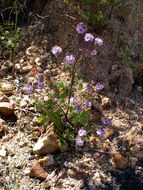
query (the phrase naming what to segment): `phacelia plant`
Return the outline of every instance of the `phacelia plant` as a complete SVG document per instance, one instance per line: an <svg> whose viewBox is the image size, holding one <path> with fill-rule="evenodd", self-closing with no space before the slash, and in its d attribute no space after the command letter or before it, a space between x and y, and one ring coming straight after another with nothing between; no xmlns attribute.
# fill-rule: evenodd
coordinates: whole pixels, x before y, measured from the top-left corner
<svg viewBox="0 0 143 190"><path fill-rule="evenodd" d="M83 146L89 125L89 113L92 106L92 102L90 98L86 96L86 102L81 93L80 96L76 96L77 89L82 89L83 85L80 79L80 76L76 73L77 69L77 66L81 60L83 56L96 55L96 47L103 45L103 40L99 38L95 38L92 34L86 33L87 27L81 22L77 25L76 29L78 33L78 53L76 56L72 54L66 54L64 59L64 63L66 64L70 71L71 80L69 85L65 82L57 82L57 88L58 92L53 92L53 94L47 92L49 99L43 104L39 103L36 105L37 109L43 110L39 119L39 122L49 123L53 122L55 126L60 146L67 144L69 142L73 143L75 139L77 146ZM40 89L44 88L44 78L42 72L38 76L38 83L37 88ZM58 55L62 52L62 48L56 44L51 51L58 59ZM100 91L104 88L104 84L97 84L93 89ZM32 93L34 89L29 84L26 88L27 93ZM92 91L92 87L88 84L86 88L87 93ZM97 133L100 135L103 135L103 131L99 130ZM108 121L105 122L108 123Z"/></svg>

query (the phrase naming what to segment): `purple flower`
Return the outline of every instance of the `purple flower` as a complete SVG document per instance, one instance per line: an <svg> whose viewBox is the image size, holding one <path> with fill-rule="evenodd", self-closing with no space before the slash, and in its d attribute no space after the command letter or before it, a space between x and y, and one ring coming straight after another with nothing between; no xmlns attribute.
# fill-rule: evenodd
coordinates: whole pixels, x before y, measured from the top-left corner
<svg viewBox="0 0 143 190"><path fill-rule="evenodd" d="M85 103L87 107L91 107L92 105L92 103L87 101L86 103Z"/></svg>
<svg viewBox="0 0 143 190"><path fill-rule="evenodd" d="M39 82L37 86L38 89L40 89L44 88L44 83L40 81Z"/></svg>
<svg viewBox="0 0 143 190"><path fill-rule="evenodd" d="M97 83L95 87L96 89L97 90L102 90L104 87L104 85L99 83L98 84Z"/></svg>
<svg viewBox="0 0 143 190"><path fill-rule="evenodd" d="M86 87L87 90L90 91L91 91L91 86L88 84Z"/></svg>
<svg viewBox="0 0 143 190"><path fill-rule="evenodd" d="M84 41L89 41L93 42L94 40L94 36L92 34L88 33L86 33L84 39L86 40Z"/></svg>
<svg viewBox="0 0 143 190"><path fill-rule="evenodd" d="M103 40L97 37L96 39L95 37L95 44L99 44L97 45L101 46L103 45Z"/></svg>
<svg viewBox="0 0 143 190"><path fill-rule="evenodd" d="M69 64L73 64L75 60L75 57L72 55L68 55L64 58L64 62Z"/></svg>
<svg viewBox="0 0 143 190"><path fill-rule="evenodd" d="M27 92L29 94L33 92L33 87L30 85L29 85L25 87L25 89Z"/></svg>
<svg viewBox="0 0 143 190"><path fill-rule="evenodd" d="M87 131L83 129L81 129L78 131L78 135L81 136L85 136L87 133Z"/></svg>
<svg viewBox="0 0 143 190"><path fill-rule="evenodd" d="M91 52L91 55L96 55L97 53L95 49Z"/></svg>
<svg viewBox="0 0 143 190"><path fill-rule="evenodd" d="M84 144L84 142L81 137L77 137L76 140L77 145L79 146L83 146Z"/></svg>
<svg viewBox="0 0 143 190"><path fill-rule="evenodd" d="M78 33L81 34L83 34L87 28L81 21L77 26L77 28L76 28Z"/></svg>
<svg viewBox="0 0 143 190"><path fill-rule="evenodd" d="M59 46L55 45L52 49L53 50L51 50L53 54L56 54L62 52L62 48Z"/></svg>
<svg viewBox="0 0 143 190"><path fill-rule="evenodd" d="M110 119L107 118L103 120L103 123L106 125L110 124Z"/></svg>
<svg viewBox="0 0 143 190"><path fill-rule="evenodd" d="M97 129L96 133L101 136L104 136L105 132L104 129Z"/></svg>
<svg viewBox="0 0 143 190"><path fill-rule="evenodd" d="M79 112L82 110L82 105L77 105L75 109L78 113Z"/></svg>
<svg viewBox="0 0 143 190"><path fill-rule="evenodd" d="M44 77L42 73L39 73L38 76L39 82L43 82Z"/></svg>

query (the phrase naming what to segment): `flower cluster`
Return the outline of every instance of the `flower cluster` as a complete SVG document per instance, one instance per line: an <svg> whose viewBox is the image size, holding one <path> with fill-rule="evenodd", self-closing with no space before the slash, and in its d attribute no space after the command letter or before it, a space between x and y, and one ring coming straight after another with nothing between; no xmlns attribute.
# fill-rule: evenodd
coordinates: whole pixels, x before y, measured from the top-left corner
<svg viewBox="0 0 143 190"><path fill-rule="evenodd" d="M68 96L68 102L65 107L67 107L67 111L61 109L62 111L65 115L65 120L68 121L68 112L70 107L69 104L73 104L72 105L74 108L74 115L75 113L73 120L74 122L74 118L78 124L79 124L83 117L86 117L85 120L88 120L87 116L88 114L87 110L86 112L82 111L83 107L73 96L73 88L75 76L76 68L77 64L82 57L82 55L95 55L97 54L96 49L96 45L101 46L103 45L103 40L98 37L96 39L91 33L87 33L87 27L81 22L77 25L76 29L78 33L78 49L79 47L78 55L75 56L71 54L66 54L64 58L63 62L69 65L73 65L71 75L72 75L70 87L68 93L70 94L66 95L66 99ZM84 145L84 138L87 134L87 131L83 129L79 129L77 137L76 140L76 144L81 147ZM42 73L38 73L38 81L37 88L40 89L44 88L44 77ZM51 52L57 57L63 51L61 47L57 45L56 45L52 47ZM95 86L96 91L101 91L104 87L104 85L99 83ZM26 90L28 94L32 93L34 89L31 85L26 86ZM92 103L90 101L86 101L83 106L87 108L85 109L89 109L91 106L92 108ZM104 129L101 129L101 128L97 130L97 134L101 136L103 136L105 132ZM108 125L110 123L108 119L104 119L103 122L104 125ZM87 91L91 91L93 87L92 87L88 84L86 87ZM79 118L75 116L80 116L80 119ZM64 88L62 86L58 88ZM87 123L87 121L86 121L82 123ZM54 124L54 120L52 120L53 122ZM76 59L77 56L77 61Z"/></svg>
<svg viewBox="0 0 143 190"><path fill-rule="evenodd" d="M82 145L83 147L84 143L83 137L87 135L87 131L83 129L80 129L78 132L78 137L76 139L76 144L81 147Z"/></svg>
<svg viewBox="0 0 143 190"><path fill-rule="evenodd" d="M77 31L79 35L79 50L83 52L84 54L88 54L95 55L97 54L95 47L96 45L101 46L103 45L103 40L100 38L99 37L95 38L94 37L91 33L85 33L87 28L81 21L77 26Z"/></svg>
<svg viewBox="0 0 143 190"><path fill-rule="evenodd" d="M96 133L100 136L104 136L105 132L105 130L100 128L98 129L97 129ZM111 122L111 120L107 118L106 118L102 121L104 125L109 125Z"/></svg>
<svg viewBox="0 0 143 190"><path fill-rule="evenodd" d="M44 88L44 84L43 80L44 82L44 77L42 73L39 73L38 76L39 82L38 80L37 88L39 89L43 89ZM29 94L31 94L34 90L33 86L31 85L29 85L25 87L26 92Z"/></svg>

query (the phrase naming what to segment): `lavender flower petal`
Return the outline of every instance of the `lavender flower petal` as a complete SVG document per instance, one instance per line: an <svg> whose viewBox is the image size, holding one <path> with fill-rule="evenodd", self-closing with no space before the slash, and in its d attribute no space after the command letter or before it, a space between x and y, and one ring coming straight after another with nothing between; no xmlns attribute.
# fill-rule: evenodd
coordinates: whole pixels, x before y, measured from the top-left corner
<svg viewBox="0 0 143 190"><path fill-rule="evenodd" d="M96 55L97 53L95 49L91 52L91 55Z"/></svg>
<svg viewBox="0 0 143 190"><path fill-rule="evenodd" d="M104 129L97 129L96 133L100 136L104 136L105 132Z"/></svg>
<svg viewBox="0 0 143 190"><path fill-rule="evenodd" d="M84 41L89 41L93 42L94 40L94 36L92 34L88 33L86 33L84 39L86 40Z"/></svg>
<svg viewBox="0 0 143 190"><path fill-rule="evenodd" d="M87 90L90 91L92 90L90 89L92 89L90 85L88 84L86 87Z"/></svg>
<svg viewBox="0 0 143 190"><path fill-rule="evenodd" d="M73 64L75 61L75 57L72 55L68 55L64 58L64 62L69 64Z"/></svg>
<svg viewBox="0 0 143 190"><path fill-rule="evenodd" d="M56 54L62 52L62 48L59 46L55 45L52 49L53 50L51 50L53 54Z"/></svg>
<svg viewBox="0 0 143 190"><path fill-rule="evenodd" d="M78 131L78 135L81 136L85 136L87 133L87 131L83 129L81 129Z"/></svg>
<svg viewBox="0 0 143 190"><path fill-rule="evenodd" d="M85 104L87 107L91 107L92 105L92 103L87 101Z"/></svg>
<svg viewBox="0 0 143 190"><path fill-rule="evenodd" d="M82 34L86 31L87 27L81 22L77 25L77 29L76 27L78 33L81 34Z"/></svg>
<svg viewBox="0 0 143 190"><path fill-rule="evenodd" d="M104 87L104 85L99 83L97 85L96 83L95 89L98 90L102 90Z"/></svg>
<svg viewBox="0 0 143 190"><path fill-rule="evenodd" d="M38 76L39 82L43 82L44 77L43 73L39 73Z"/></svg>
<svg viewBox="0 0 143 190"><path fill-rule="evenodd" d="M82 105L77 105L75 109L78 113L79 112L82 110Z"/></svg>
<svg viewBox="0 0 143 190"><path fill-rule="evenodd" d="M107 118L103 120L103 122L105 125L109 125L111 121L109 121L111 120Z"/></svg>
<svg viewBox="0 0 143 190"><path fill-rule="evenodd" d="M29 85L25 87L25 89L27 92L29 94L33 92L33 87L30 85Z"/></svg>
<svg viewBox="0 0 143 190"><path fill-rule="evenodd" d="M39 82L37 86L38 89L40 89L44 88L44 83L40 81Z"/></svg>
<svg viewBox="0 0 143 190"><path fill-rule="evenodd" d="M76 138L76 144L79 146L83 146L84 144L84 142L81 137L77 137L79 138Z"/></svg>
<svg viewBox="0 0 143 190"><path fill-rule="evenodd" d="M103 45L103 40L98 37L96 38L95 39L95 44L99 44L97 45L101 46Z"/></svg>

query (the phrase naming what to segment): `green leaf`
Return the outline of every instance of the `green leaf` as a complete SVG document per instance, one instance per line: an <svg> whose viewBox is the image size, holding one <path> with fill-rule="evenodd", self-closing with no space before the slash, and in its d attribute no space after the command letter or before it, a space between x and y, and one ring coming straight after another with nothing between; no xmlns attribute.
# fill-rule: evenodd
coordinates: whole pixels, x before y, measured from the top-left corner
<svg viewBox="0 0 143 190"><path fill-rule="evenodd" d="M40 116L41 114L41 122L42 120L45 124L46 123L48 119L45 115L41 113Z"/></svg>
<svg viewBox="0 0 143 190"><path fill-rule="evenodd" d="M81 90L83 89L83 85L81 81L79 84L80 91Z"/></svg>
<svg viewBox="0 0 143 190"><path fill-rule="evenodd" d="M43 120L41 117L37 119L40 124Z"/></svg>
<svg viewBox="0 0 143 190"><path fill-rule="evenodd" d="M62 82L58 82L56 83L57 87L58 89L59 87L59 89L64 87L64 83Z"/></svg>
<svg viewBox="0 0 143 190"><path fill-rule="evenodd" d="M49 106L51 106L55 105L55 103L52 99L50 99L45 103Z"/></svg>

